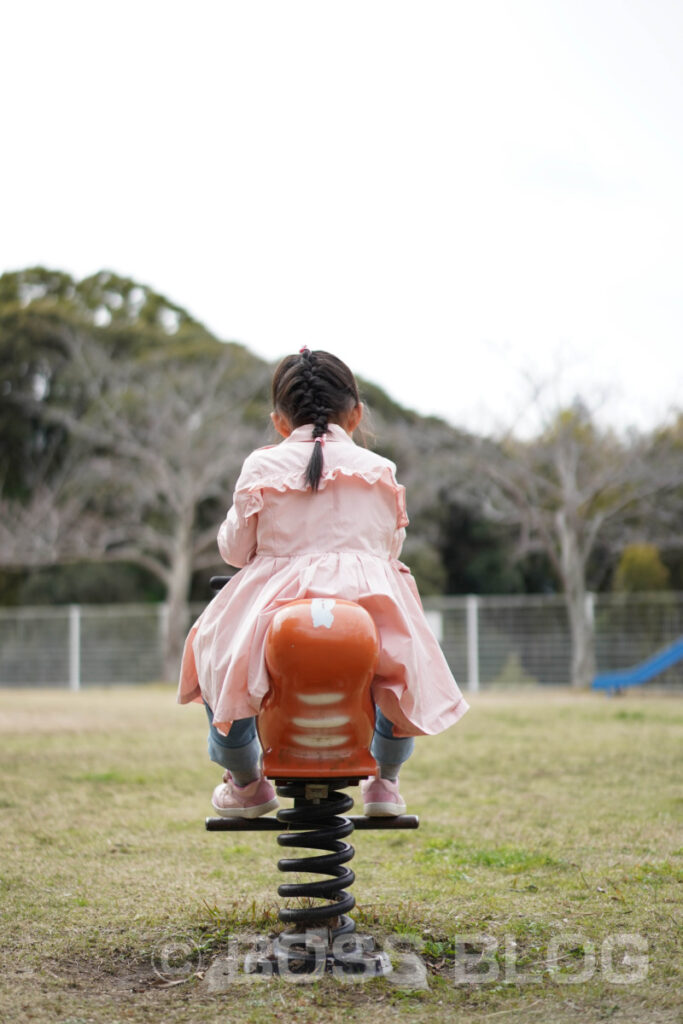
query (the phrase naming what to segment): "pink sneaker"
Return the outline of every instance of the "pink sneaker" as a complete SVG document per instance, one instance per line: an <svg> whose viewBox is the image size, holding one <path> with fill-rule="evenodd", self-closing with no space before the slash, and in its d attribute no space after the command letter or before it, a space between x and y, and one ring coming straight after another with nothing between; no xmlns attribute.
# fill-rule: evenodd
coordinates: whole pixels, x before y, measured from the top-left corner
<svg viewBox="0 0 683 1024"><path fill-rule="evenodd" d="M212 797L212 804L216 812L223 817L256 818L279 806L274 788L268 780L262 776L243 787L238 786L233 780L230 771L226 770L223 777L223 783L215 788Z"/></svg>
<svg viewBox="0 0 683 1024"><path fill-rule="evenodd" d="M365 816L395 816L405 813L406 805L399 793L398 782L375 777L362 781L360 785Z"/></svg>

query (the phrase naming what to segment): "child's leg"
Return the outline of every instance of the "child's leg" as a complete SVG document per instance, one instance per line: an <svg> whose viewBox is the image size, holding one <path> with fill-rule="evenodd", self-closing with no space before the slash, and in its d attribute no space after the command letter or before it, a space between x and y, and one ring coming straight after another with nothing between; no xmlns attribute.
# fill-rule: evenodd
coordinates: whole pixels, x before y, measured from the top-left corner
<svg viewBox="0 0 683 1024"><path fill-rule="evenodd" d="M227 769L220 784L213 791L212 804L217 813L223 817L254 818L276 808L278 803L274 788L263 776L260 762L261 747L257 737L255 718L247 718L234 721L227 735L220 734L213 724L213 714L205 701L209 726L208 749L211 760Z"/></svg>
<svg viewBox="0 0 683 1024"><path fill-rule="evenodd" d="M375 730L372 741L371 752L378 764L378 774L380 778L393 781L397 780L401 765L410 757L414 748L414 737L395 738L393 734L394 727L377 706L376 711Z"/></svg>
<svg viewBox="0 0 683 1024"><path fill-rule="evenodd" d="M376 708L375 730L370 748L378 766L377 775L360 783L365 815L370 816L393 816L403 814L407 805L399 793L398 776L401 765L412 753L414 746L413 737L397 738L393 735L394 726L382 713L379 708Z"/></svg>
<svg viewBox="0 0 683 1024"><path fill-rule="evenodd" d="M261 776L260 764L261 747L258 739L254 717L239 719L233 722L227 735L220 733L213 724L213 715L209 706L204 701L209 724L208 751L210 759L222 767L227 768L238 786L244 786Z"/></svg>

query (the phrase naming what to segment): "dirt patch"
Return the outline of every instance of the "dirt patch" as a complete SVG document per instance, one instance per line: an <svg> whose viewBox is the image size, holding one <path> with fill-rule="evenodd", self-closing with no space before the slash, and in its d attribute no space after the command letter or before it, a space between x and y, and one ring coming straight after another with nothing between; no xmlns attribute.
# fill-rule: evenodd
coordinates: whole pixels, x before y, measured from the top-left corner
<svg viewBox="0 0 683 1024"><path fill-rule="evenodd" d="M2 973L0 999L0 1019L48 1024L98 1024L106 1022L182 1024L291 1021L293 1017L306 1024L357 1022L364 1024L371 1009L373 1021L394 1022L409 1014L412 1024L461 1024L492 1019L514 1024L552 1020L554 1024L575 1024L576 1020L609 1020L618 1024L673 1024L679 1019L673 998L655 1006L637 986L619 989L601 984L559 985L547 976L527 985L458 984L455 979L455 962L451 953L417 952L413 942L388 941L396 974L392 977L350 983L326 974L313 982L275 976L256 979L244 975L242 961L232 972L226 962L231 953L243 955L252 939L245 931L234 946L222 941L207 951L190 939L136 953L116 952L106 957L50 958L36 968L10 968ZM211 984L211 972L223 975L224 985ZM411 971L411 957L418 959L423 973ZM445 937L430 940L436 945L449 942Z"/></svg>
<svg viewBox="0 0 683 1024"><path fill-rule="evenodd" d="M409 1015L413 1024L457 1024L498 1019L513 1024L552 1020L554 1024L575 1024L575 1020L610 1020L616 1024L674 1024L678 1019L677 1009L643 1005L636 992L619 992L603 995L578 987L563 991L547 985L528 990L491 991L484 986L454 986L452 959L425 957L427 986L421 990L379 979L362 984L343 983L327 974L314 984L298 984L276 977L254 982L243 979L221 990L211 989L206 980L209 972L226 954L225 950L204 959L203 967L180 978L161 978L150 962L122 955L103 964L100 960L48 961L37 971L29 969L4 972L3 987L11 999L0 999L0 1016L3 1020L32 1021L38 1024L95 1024L125 1020L134 1024L179 1024L292 1021L338 1024L349 1021L365 1022L371 1007L373 1021L393 1022Z"/></svg>

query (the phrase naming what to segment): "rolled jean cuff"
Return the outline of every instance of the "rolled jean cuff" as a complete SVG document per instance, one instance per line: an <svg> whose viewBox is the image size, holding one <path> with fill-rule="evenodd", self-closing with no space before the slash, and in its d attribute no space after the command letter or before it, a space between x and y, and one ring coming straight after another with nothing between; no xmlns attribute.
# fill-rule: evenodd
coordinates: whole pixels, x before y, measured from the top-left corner
<svg viewBox="0 0 683 1024"><path fill-rule="evenodd" d="M209 733L208 746L208 752L210 760L224 768L228 769L232 772L246 773L258 768L259 761L261 754L260 742L255 738L248 744L238 747L230 747L215 741L213 736Z"/></svg>
<svg viewBox="0 0 683 1024"><path fill-rule="evenodd" d="M258 764L261 754L261 747L257 736L255 720L253 717L235 720L232 724L227 736L221 733L213 726L213 715L209 706L204 702L209 723L208 748L208 753L211 760L221 766L235 772L247 772Z"/></svg>
<svg viewBox="0 0 683 1024"><path fill-rule="evenodd" d="M394 738L393 733L394 726L382 713L380 709L376 707L376 714L375 729L370 749L373 756L379 765L401 765L412 755L414 748L414 737Z"/></svg>

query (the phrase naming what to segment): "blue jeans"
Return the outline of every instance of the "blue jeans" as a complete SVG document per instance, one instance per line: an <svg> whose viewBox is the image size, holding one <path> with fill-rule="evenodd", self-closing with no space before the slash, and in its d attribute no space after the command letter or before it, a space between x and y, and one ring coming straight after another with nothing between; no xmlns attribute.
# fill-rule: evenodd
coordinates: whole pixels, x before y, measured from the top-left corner
<svg viewBox="0 0 683 1024"><path fill-rule="evenodd" d="M213 726L213 714L208 704L204 702L209 723L208 752L211 760L221 766L235 772L249 771L259 761L261 749L257 734L255 717L234 720L227 735L222 734ZM393 734L394 726L382 713L380 709L376 708L375 729L370 749L373 756L379 765L398 765L404 763L412 754L414 747L414 737L395 738Z"/></svg>

